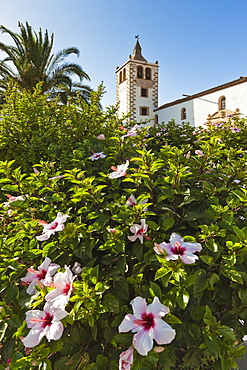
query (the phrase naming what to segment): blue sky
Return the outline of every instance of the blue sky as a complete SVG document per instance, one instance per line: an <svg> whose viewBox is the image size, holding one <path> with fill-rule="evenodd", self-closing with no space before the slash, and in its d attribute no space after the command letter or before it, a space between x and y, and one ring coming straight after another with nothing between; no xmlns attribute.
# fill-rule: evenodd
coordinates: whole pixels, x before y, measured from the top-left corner
<svg viewBox="0 0 247 370"><path fill-rule="evenodd" d="M80 58L70 57L70 60L79 63L91 78L90 87L95 88L103 80L107 92L103 99L104 107L115 103L115 69L126 61L132 52L135 42L135 35L139 34L144 57L151 62L159 61L159 105L179 98L184 94L193 94L235 79L247 75L247 23L245 19L247 11L247 0L102 0L1 0L0 5L0 24L18 33L17 21L28 22L36 30L41 28L55 34L54 52L70 46L77 46L80 51ZM10 43L10 38L5 35L0 35L0 40L6 44Z"/></svg>

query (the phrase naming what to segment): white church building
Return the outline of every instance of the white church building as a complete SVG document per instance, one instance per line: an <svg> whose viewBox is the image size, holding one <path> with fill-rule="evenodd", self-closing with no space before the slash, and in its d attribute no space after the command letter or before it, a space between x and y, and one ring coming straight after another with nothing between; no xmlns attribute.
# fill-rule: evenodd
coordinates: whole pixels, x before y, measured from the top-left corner
<svg viewBox="0 0 247 370"><path fill-rule="evenodd" d="M152 119L155 124L164 122L165 123L173 119L178 123L184 122L188 122L195 127L201 126L207 122L222 122L226 121L231 117L237 117L242 118L247 116L247 77L243 77L192 95L187 95L177 100L158 106L158 60L154 63L150 63L143 57L141 47L137 37L137 40L133 52L122 66L116 68L116 98L119 109L118 110L120 117L130 111L132 121L145 123L146 119Z"/></svg>

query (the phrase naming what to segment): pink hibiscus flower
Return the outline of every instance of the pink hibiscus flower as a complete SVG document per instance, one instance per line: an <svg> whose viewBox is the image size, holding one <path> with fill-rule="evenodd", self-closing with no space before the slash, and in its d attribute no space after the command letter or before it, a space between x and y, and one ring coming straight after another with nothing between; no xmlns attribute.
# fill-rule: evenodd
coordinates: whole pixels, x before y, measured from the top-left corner
<svg viewBox="0 0 247 370"><path fill-rule="evenodd" d="M105 153L103 152L98 152L100 153L95 153L91 156L89 157L92 161L97 160L101 158L105 158L107 156L103 154Z"/></svg>
<svg viewBox="0 0 247 370"><path fill-rule="evenodd" d="M51 235L55 234L55 232L61 231L65 228L64 224L69 216L67 215L62 215L59 211L54 221L48 224L41 221L44 225L44 227L42 235L36 236L37 240L42 241L48 240L49 239Z"/></svg>
<svg viewBox="0 0 247 370"><path fill-rule="evenodd" d="M129 164L129 163L128 159L125 164L119 165L118 164L117 168L114 166L111 167L111 169L115 172L113 172L109 174L109 178L114 179L114 178L118 178L124 176L126 176L126 172L128 168Z"/></svg>
<svg viewBox="0 0 247 370"><path fill-rule="evenodd" d="M38 271L33 269L34 268L28 268L27 271L28 271L26 276L25 277L20 279L25 285L29 285L27 289L27 293L31 295L35 294L36 292L35 288L34 288L38 283L39 280L43 285L47 286L52 281L52 277L60 266L58 264L52 263L50 258L46 257L43 263L38 267Z"/></svg>
<svg viewBox="0 0 247 370"><path fill-rule="evenodd" d="M133 347L128 348L130 349L125 350L127 351L121 353L119 359L119 370L130 370L130 368L133 363Z"/></svg>
<svg viewBox="0 0 247 370"><path fill-rule="evenodd" d="M135 224L130 227L130 231L135 234L131 236L128 236L128 239L133 242L135 242L138 237L142 245L143 243L143 237L144 237L150 240L145 234L147 232L148 226L145 222L145 219L141 219L141 225Z"/></svg>
<svg viewBox="0 0 247 370"><path fill-rule="evenodd" d="M160 302L156 296L151 304L147 305L146 300L140 297L136 297L131 303L133 310L133 314L127 314L123 320L119 327L119 332L127 332L131 330L134 333L136 333L133 338L133 345L140 355L146 356L148 352L152 349L154 339L159 345L170 343L174 338L176 333L174 329L160 318L166 315L170 310Z"/></svg>
<svg viewBox="0 0 247 370"><path fill-rule="evenodd" d="M72 284L77 275L73 275L69 267L65 266L65 272L58 272L54 277L54 278L53 282L48 285L56 288L51 291L45 296L46 301L51 302L54 307L57 308L64 308L68 302L73 288Z"/></svg>
<svg viewBox="0 0 247 370"><path fill-rule="evenodd" d="M105 140L105 135L103 134L101 134L97 136L97 139L104 140Z"/></svg>
<svg viewBox="0 0 247 370"><path fill-rule="evenodd" d="M126 134L122 136L122 138L129 137L134 137L138 135L138 130L137 132L138 125L135 125L133 128L128 131L127 132Z"/></svg>
<svg viewBox="0 0 247 370"><path fill-rule="evenodd" d="M198 258L198 256L192 253L196 252L200 252L202 248L201 244L199 243L184 242L184 239L179 235L175 233L172 233L170 239L170 243L166 243L164 242L160 244L155 244L155 245L154 249L157 254L162 254L167 253L166 260L176 260L181 259L183 263L187 264L191 264L195 262Z"/></svg>
<svg viewBox="0 0 247 370"><path fill-rule="evenodd" d="M56 308L47 302L45 303L43 311L39 310L31 310L26 312L26 317L27 327L31 329L27 336L21 340L26 348L31 348L39 344L39 343L44 336L49 340L58 340L62 335L64 329L63 324L59 321L64 318L68 313L60 308Z"/></svg>
<svg viewBox="0 0 247 370"><path fill-rule="evenodd" d="M134 195L132 194L127 200L127 201L126 205L131 207L137 205L137 201ZM144 204L148 202L148 199L146 199L142 201L138 204ZM143 211L147 211L147 207L146 209Z"/></svg>
<svg viewBox="0 0 247 370"><path fill-rule="evenodd" d="M3 202L4 207L10 206L9 205L9 204L15 201L23 201L25 200L24 196L15 196L17 197L8 194L7 196L8 200L7 202Z"/></svg>
<svg viewBox="0 0 247 370"><path fill-rule="evenodd" d="M195 150L195 154L199 156L204 156L204 153L200 150Z"/></svg>

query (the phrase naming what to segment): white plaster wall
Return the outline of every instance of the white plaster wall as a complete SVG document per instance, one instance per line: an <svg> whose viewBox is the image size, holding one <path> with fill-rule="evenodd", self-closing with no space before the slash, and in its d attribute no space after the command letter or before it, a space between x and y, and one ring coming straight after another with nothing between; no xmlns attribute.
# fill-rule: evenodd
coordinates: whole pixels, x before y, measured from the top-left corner
<svg viewBox="0 0 247 370"><path fill-rule="evenodd" d="M190 122L191 126L195 126L194 116L193 101L194 100L190 100L183 103L180 103L155 112L153 113L158 115L158 123L163 123L161 122L167 123L167 122L172 120L173 119L179 124L183 122L183 121L188 122ZM182 108L186 108L186 120L181 120L181 112Z"/></svg>
<svg viewBox="0 0 247 370"><path fill-rule="evenodd" d="M181 123L181 109L185 106L187 113L187 117L185 121L190 123L193 127L197 127L203 125L207 120L208 114L212 115L219 110L218 103L219 99L222 95L226 97L226 108L230 110L235 111L237 107L241 112L240 118L247 116L247 82L245 82L240 84L229 87L212 93L204 95L200 97L177 104L170 107L165 108L153 113L158 115L158 122L160 123L164 122L166 123L172 119L174 119L177 123Z"/></svg>
<svg viewBox="0 0 247 370"><path fill-rule="evenodd" d="M207 120L208 113L211 115L218 111L218 101L221 96L226 96L226 109L234 111L238 107L241 113L240 118L247 116L247 84L245 81L244 83L229 87L213 93L205 95L199 98L194 99L194 107L195 125L198 126L203 125Z"/></svg>
<svg viewBox="0 0 247 370"><path fill-rule="evenodd" d="M154 110L152 98L153 90L154 89L150 88L148 90L148 97L141 97L141 88L142 87L138 86L136 88L136 119L138 123L140 120L144 120L149 119L154 117L153 108ZM140 107L148 107L149 109L149 114L148 116L144 116L140 115Z"/></svg>
<svg viewBox="0 0 247 370"><path fill-rule="evenodd" d="M155 85L152 86L154 87L150 87L143 85L143 87L148 87L148 97L141 97L141 86L136 86L136 120L137 122L144 121L148 119L152 119L154 116L154 111L153 113L154 105L153 99L154 95L154 89ZM148 83L154 80L154 74L158 72L158 68L157 64L152 64L144 62L140 62L138 61L135 65L135 70L136 84L139 81L147 82ZM145 68L148 68L147 67L151 69L151 80L142 79L138 79L137 76L137 66L140 65L143 67L143 72L145 76ZM149 109L149 114L148 116L144 116L140 115L140 107L148 107Z"/></svg>
<svg viewBox="0 0 247 370"><path fill-rule="evenodd" d="M127 80L125 80L118 86L119 92L119 102L117 102L118 106L119 106L118 113L119 117L123 116L122 115L122 114L126 114L128 112L129 108L127 105Z"/></svg>

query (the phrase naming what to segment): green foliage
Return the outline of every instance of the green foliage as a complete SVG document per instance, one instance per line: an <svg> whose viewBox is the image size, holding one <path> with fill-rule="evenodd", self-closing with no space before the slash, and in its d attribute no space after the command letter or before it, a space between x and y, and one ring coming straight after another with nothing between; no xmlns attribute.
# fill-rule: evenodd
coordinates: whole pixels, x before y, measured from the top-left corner
<svg viewBox="0 0 247 370"><path fill-rule="evenodd" d="M176 330L176 338L160 352L152 350L144 358L134 351L133 370L193 370L225 370L236 368L236 358L243 356L242 337L247 334L247 243L247 208L246 153L238 147L229 147L222 137L220 142L218 129L199 133L203 139L188 135L191 141L161 142L152 150L157 138L146 129L139 130L137 136L124 138L113 108L102 113L95 102L91 107L61 106L53 101L47 101L37 89L36 95L10 93L1 121L1 150L4 155L15 136L22 140L23 154L18 146L17 156L10 150L0 165L1 200L0 269L1 292L0 315L1 358L5 368L10 358L10 369L58 369L64 365L70 369L117 370L119 354L132 344L133 332L119 334L118 327L126 314L131 312L130 301L139 295L151 303L155 296L171 310L163 319ZM73 284L74 289L66 309L68 315L63 319L64 331L60 340L48 342L45 337L35 348L25 349L19 337L26 337L29 330L25 323L26 310L43 308L48 287L38 287L36 296L29 296L20 280L31 266L37 268L46 256L61 266L73 266L75 262L80 262L82 269ZM185 241L201 243L202 249L195 264L185 264L180 260L167 260L165 255L157 255L154 250L154 243L168 242L172 232L182 235ZM47 241L39 242L35 237L42 234L43 227L38 220L53 221L58 211L69 216L63 230L50 237ZM141 244L138 238L135 242L129 240L131 226L142 219L148 224L147 239ZM36 137L28 152L28 136L38 122L37 130L60 150L56 159L53 155L58 149L51 149L44 139L35 152ZM110 180L111 167L122 164L130 160L126 176ZM89 160L90 150L106 153L106 157L93 161ZM126 204L130 195L134 195L137 204L131 207ZM69 121L77 140L73 140L65 123ZM7 194L23 197L7 204ZM176 130L172 123L167 129L171 138ZM95 139L102 132L106 140ZM194 154L196 149L201 150L203 155ZM24 170L20 168L21 162L25 163ZM13 110L15 98L18 107ZM33 165L37 171L29 170Z"/></svg>
<svg viewBox="0 0 247 370"><path fill-rule="evenodd" d="M56 163L56 168L64 169L68 169L75 165L70 162L83 162L88 159L86 157L92 155L91 150L100 151L102 142L96 138L100 133L101 127L107 136L120 124L114 113L115 107L109 108L106 112L102 112L99 101L103 93L103 88L101 85L96 92L92 92L89 106L79 95L74 104L62 105L58 100L50 99L42 93L42 85L38 85L34 92L25 91L21 92L15 88L10 88L6 95L6 103L0 111L0 155L3 160L15 160L15 166L21 166L23 170L29 172L34 165L43 161L48 161ZM90 139L94 136L94 140Z"/></svg>

